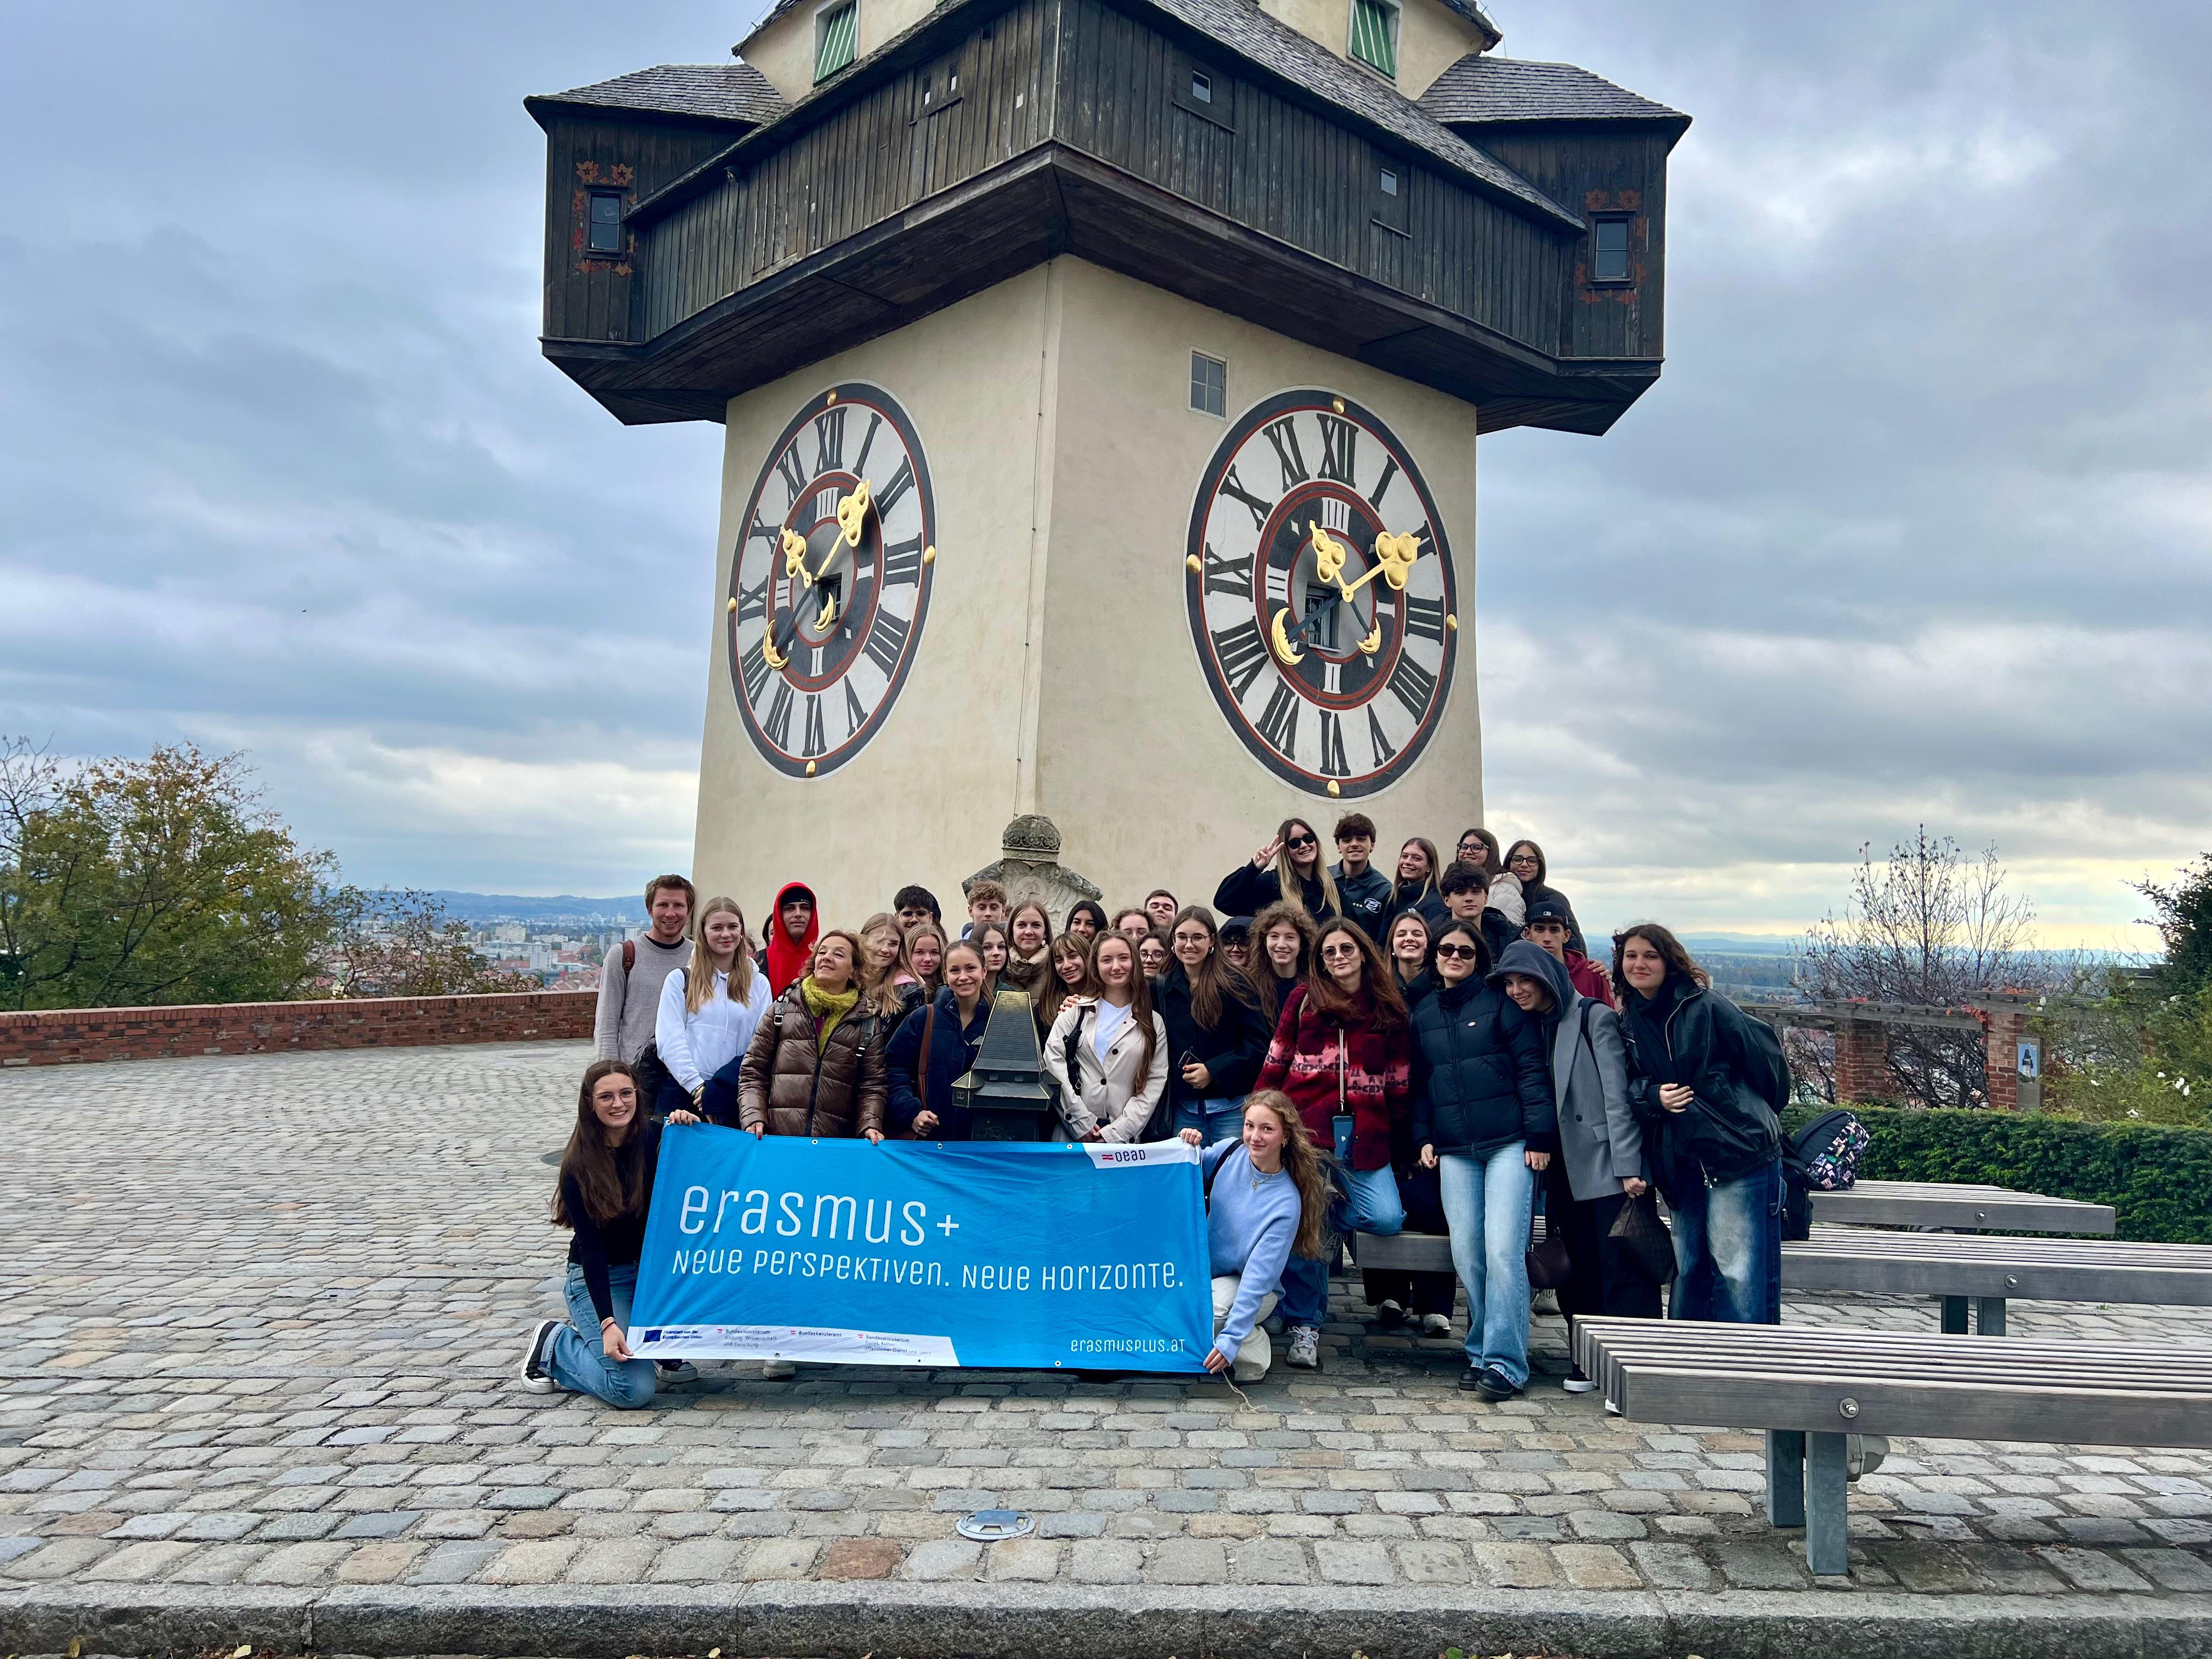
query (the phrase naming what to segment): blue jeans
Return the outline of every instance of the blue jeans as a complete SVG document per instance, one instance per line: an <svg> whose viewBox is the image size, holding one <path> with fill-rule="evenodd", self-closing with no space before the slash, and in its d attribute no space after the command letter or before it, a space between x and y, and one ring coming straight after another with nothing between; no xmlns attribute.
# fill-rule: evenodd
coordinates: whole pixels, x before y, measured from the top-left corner
<svg viewBox="0 0 2212 1659"><path fill-rule="evenodd" d="M1340 1170L1349 1195L1345 1212L1345 1224L1350 1230L1386 1236L1401 1232L1407 1216L1393 1170L1387 1166L1370 1170ZM1286 1328L1302 1326L1320 1327L1326 1316L1329 1271L1335 1248L1332 1241L1329 1256L1320 1259L1304 1258L1294 1253L1286 1259L1282 1278L1282 1316Z"/></svg>
<svg viewBox="0 0 2212 1659"><path fill-rule="evenodd" d="M1173 1129L1177 1133L1187 1127L1200 1130L1206 1146L1241 1139L1244 1097L1210 1098L1199 1102L1178 1102L1174 1108Z"/></svg>
<svg viewBox="0 0 2212 1659"><path fill-rule="evenodd" d="M1681 1195L1683 1202L1672 1205L1674 1246L1679 1276L1669 1298L1669 1318L1743 1323L1779 1324L1780 1223L1784 1189L1779 1160L1743 1176L1709 1187L1698 1183Z"/></svg>
<svg viewBox="0 0 2212 1659"><path fill-rule="evenodd" d="M589 1394L618 1407L633 1410L650 1405L656 1388L656 1365L651 1359L610 1360L604 1352L599 1315L593 1304L582 1266L571 1263L563 1286L570 1322L552 1332L543 1363L545 1370L563 1389ZM627 1334L636 1276L635 1263L609 1267L611 1312Z"/></svg>
<svg viewBox="0 0 2212 1659"><path fill-rule="evenodd" d="M1531 1297L1526 1262L1535 1182L1524 1160L1525 1143L1516 1140L1483 1157L1447 1154L1439 1158L1441 1200L1449 1224L1453 1263L1468 1296L1471 1319L1465 1349L1470 1366L1498 1370L1516 1387L1525 1387L1528 1377L1528 1346Z"/></svg>

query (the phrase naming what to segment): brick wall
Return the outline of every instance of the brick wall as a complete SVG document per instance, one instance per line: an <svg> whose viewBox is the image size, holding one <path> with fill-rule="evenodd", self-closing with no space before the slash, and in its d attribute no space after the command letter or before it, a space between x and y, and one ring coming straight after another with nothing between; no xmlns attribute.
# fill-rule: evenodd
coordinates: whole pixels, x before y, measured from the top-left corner
<svg viewBox="0 0 2212 1659"><path fill-rule="evenodd" d="M1887 1098L1891 1095L1887 1026L1870 1021L1841 1019L1834 1025L1836 1098L1840 1101L1866 1101Z"/></svg>
<svg viewBox="0 0 2212 1659"><path fill-rule="evenodd" d="M0 1063L8 1066L354 1048L438 1045L588 1038L592 1030L595 991L101 1009L74 1009L0 1013Z"/></svg>

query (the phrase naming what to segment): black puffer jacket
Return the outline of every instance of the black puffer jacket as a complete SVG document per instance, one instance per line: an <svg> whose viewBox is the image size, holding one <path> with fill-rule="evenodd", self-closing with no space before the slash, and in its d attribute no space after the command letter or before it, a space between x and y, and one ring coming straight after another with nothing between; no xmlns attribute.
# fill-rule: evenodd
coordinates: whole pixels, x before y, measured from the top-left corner
<svg viewBox="0 0 2212 1659"><path fill-rule="evenodd" d="M1437 1153L1482 1157L1516 1140L1525 1140L1528 1152L1550 1152L1558 1151L1556 1113L1540 1023L1525 1015L1503 993L1478 976L1471 976L1423 1001L1413 1015L1413 1146L1432 1146Z"/></svg>
<svg viewBox="0 0 2212 1659"><path fill-rule="evenodd" d="M1203 1099L1247 1095L1266 1056L1273 1033L1242 975L1224 966L1220 1016L1212 1029L1199 1024L1192 1007L1190 981L1183 964L1178 959L1154 982L1153 1006L1165 1025L1169 1067L1167 1104L1194 1103ZM1190 1054L1206 1066L1212 1079L1203 1091L1191 1087L1181 1076L1184 1054Z"/></svg>
<svg viewBox="0 0 2212 1659"><path fill-rule="evenodd" d="M1263 908L1285 897L1278 874L1272 866L1261 870L1247 862L1224 877L1216 890L1213 905L1225 915L1256 916ZM1301 880L1298 897L1316 922L1325 924L1332 916L1326 908L1322 884L1317 878Z"/></svg>
<svg viewBox="0 0 2212 1659"><path fill-rule="evenodd" d="M1722 1182L1749 1175L1780 1157L1781 1129L1771 1100L1787 1097L1790 1075L1773 1030L1744 1013L1726 997L1674 975L1653 1000L1624 986L1620 1027L1627 1057L1630 1106L1653 1133L1646 1146L1655 1179L1671 1202L1700 1182ZM1696 1097L1686 1111L1668 1113L1658 1103L1658 1085L1671 1083L1692 1087Z"/></svg>

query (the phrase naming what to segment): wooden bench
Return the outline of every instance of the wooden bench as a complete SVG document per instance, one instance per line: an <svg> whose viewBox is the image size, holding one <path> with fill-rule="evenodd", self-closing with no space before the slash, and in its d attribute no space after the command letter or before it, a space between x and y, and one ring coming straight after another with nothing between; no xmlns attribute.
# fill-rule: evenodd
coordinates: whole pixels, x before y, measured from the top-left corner
<svg viewBox="0 0 2212 1659"><path fill-rule="evenodd" d="M2112 1235L2117 1228L2114 1207L1984 1185L1860 1180L1848 1190L1810 1193L1815 1222L1953 1230Z"/></svg>
<svg viewBox="0 0 2212 1659"><path fill-rule="evenodd" d="M1765 1431L1767 1437L1767 1516L1772 1526L1805 1526L1808 1565L1816 1575L1848 1571L1845 1439L1850 1434L2165 1448L2212 1448L2212 1352L2020 1340L1997 1344L1944 1334L1899 1334L1830 1327L1758 1326L1594 1317L1576 1323L1575 1360L1627 1420Z"/></svg>
<svg viewBox="0 0 2212 1659"><path fill-rule="evenodd" d="M1863 1227L1815 1224L1809 1241L1783 1243L1783 1284L1786 1289L1936 1295L1943 1301L1942 1331L1965 1334L1969 1298L1975 1305L1975 1328L1983 1335L2004 1335L2008 1298L2212 1307L2212 1247L2069 1238L2033 1238L1972 1234L1881 1231Z"/></svg>
<svg viewBox="0 0 2212 1659"><path fill-rule="evenodd" d="M1885 1231L1855 1226L1815 1224L1811 1240L1783 1243L1782 1272L1784 1290L1930 1295L1942 1301L1942 1331L1966 1334L1970 1305L1980 1335L2004 1335L2010 1298L2212 1307L2212 1247L2120 1242L2107 1239L2037 1238L1970 1234ZM1354 1261L1363 1268L1415 1272L1453 1270L1448 1236L1402 1233L1389 1237L1356 1233L1352 1240Z"/></svg>

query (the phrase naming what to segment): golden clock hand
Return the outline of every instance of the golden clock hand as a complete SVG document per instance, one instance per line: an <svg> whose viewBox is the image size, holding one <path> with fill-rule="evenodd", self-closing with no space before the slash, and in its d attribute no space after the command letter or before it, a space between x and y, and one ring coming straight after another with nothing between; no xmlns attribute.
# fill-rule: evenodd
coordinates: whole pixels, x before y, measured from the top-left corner
<svg viewBox="0 0 2212 1659"><path fill-rule="evenodd" d="M807 540L790 527L785 527L781 532L781 547L785 561L786 577L796 578L811 584L814 579L808 575L805 567Z"/></svg>
<svg viewBox="0 0 2212 1659"><path fill-rule="evenodd" d="M836 510L836 517L841 526L842 544L857 549L860 541L866 513L872 500L872 488L867 479L861 478L852 493L841 499Z"/></svg>
<svg viewBox="0 0 2212 1659"><path fill-rule="evenodd" d="M1411 532L1400 537L1386 532L1377 533L1373 545L1377 562L1364 575L1349 585L1339 584L1341 594L1346 600L1378 575L1384 577L1393 590L1403 590L1408 568L1420 557L1419 532Z"/></svg>
<svg viewBox="0 0 2212 1659"><path fill-rule="evenodd" d="M1340 574L1346 561L1347 554L1345 545L1330 536L1317 518L1312 522L1310 538L1316 557L1316 574L1319 582L1340 584Z"/></svg>

